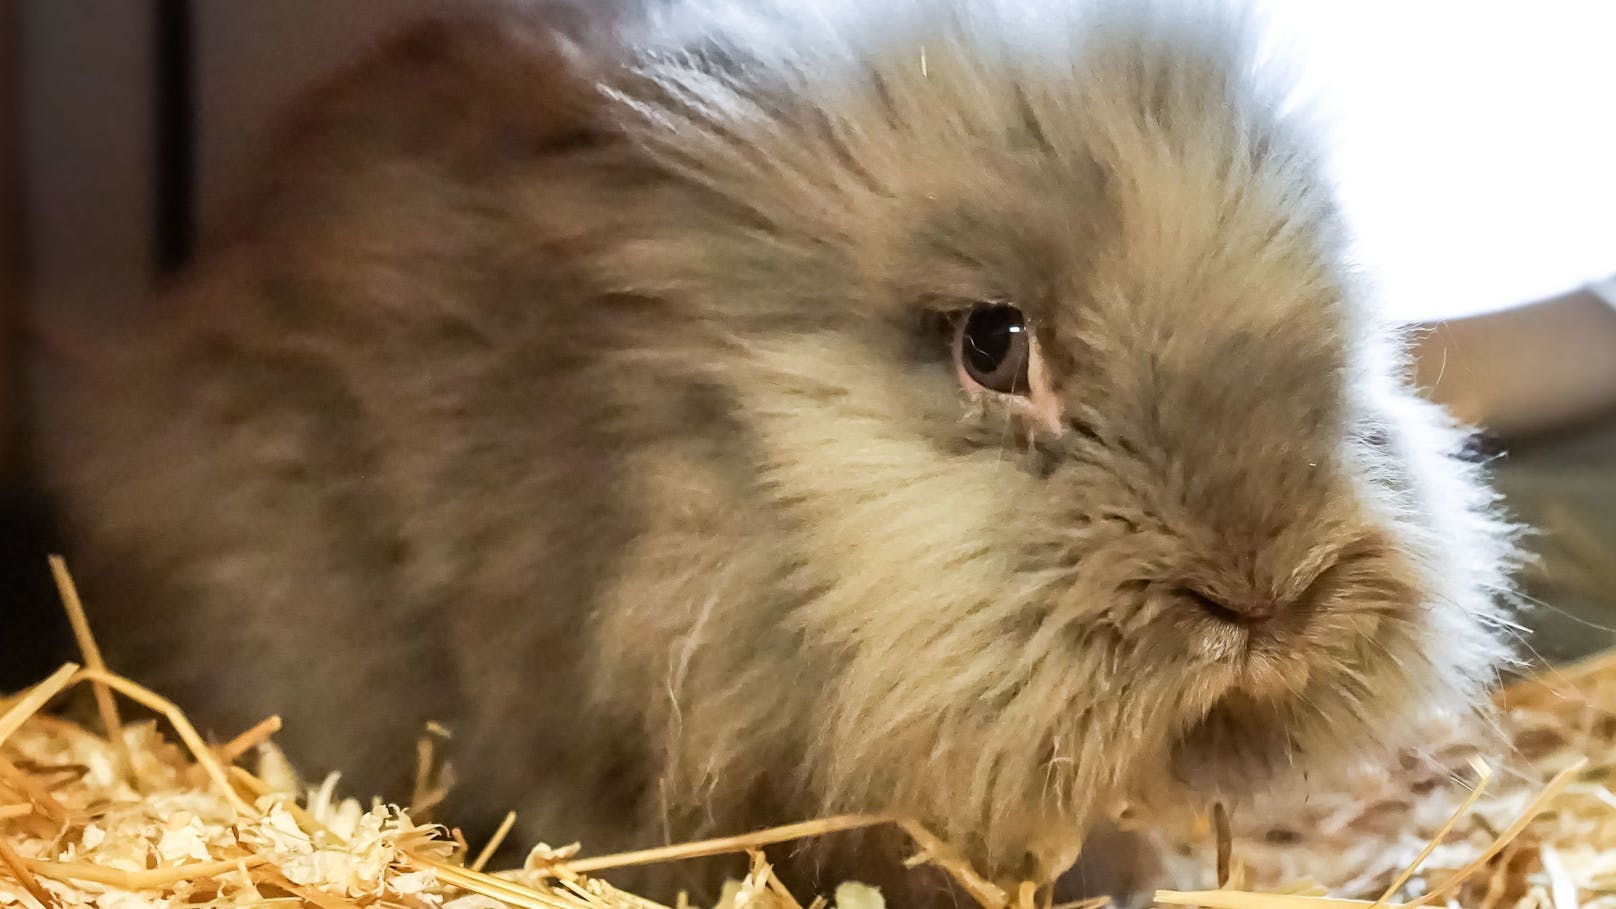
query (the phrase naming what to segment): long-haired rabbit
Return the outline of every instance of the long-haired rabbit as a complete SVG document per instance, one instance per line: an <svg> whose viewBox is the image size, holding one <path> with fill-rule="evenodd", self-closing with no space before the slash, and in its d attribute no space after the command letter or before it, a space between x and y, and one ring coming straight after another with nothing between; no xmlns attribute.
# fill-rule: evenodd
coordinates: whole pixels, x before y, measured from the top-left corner
<svg viewBox="0 0 1616 909"><path fill-rule="evenodd" d="M783 2L642 6L611 21L556 20L516 7L416 29L304 102L235 224L56 417L51 452L99 623L118 666L153 680L222 735L280 710L293 758L310 773L342 768L361 792L405 777L415 732L432 719L452 729L460 820L518 809L524 837L611 851L854 810L918 818L998 879L1048 878L1072 861L1084 834L1118 801L1239 795L1405 742L1422 709L1470 706L1498 663L1511 542L1453 427L1406 385L1401 345L1347 265L1343 227L1312 135L1242 22L1193 4ZM886 860L904 841L876 833L785 856L801 881L878 880L916 900L933 891Z"/></svg>

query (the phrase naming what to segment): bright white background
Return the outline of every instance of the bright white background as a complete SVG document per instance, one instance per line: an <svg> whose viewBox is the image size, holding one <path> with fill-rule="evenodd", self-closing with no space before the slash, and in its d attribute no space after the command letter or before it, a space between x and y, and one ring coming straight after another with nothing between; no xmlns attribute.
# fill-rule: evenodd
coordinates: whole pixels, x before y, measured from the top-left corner
<svg viewBox="0 0 1616 909"><path fill-rule="evenodd" d="M1409 319L1449 317L1531 302L1616 274L1616 0L1476 0L1260 0L1285 50L1303 67L1309 89L1334 125L1335 164L1342 199L1359 240L1358 258L1378 282L1394 312Z"/></svg>

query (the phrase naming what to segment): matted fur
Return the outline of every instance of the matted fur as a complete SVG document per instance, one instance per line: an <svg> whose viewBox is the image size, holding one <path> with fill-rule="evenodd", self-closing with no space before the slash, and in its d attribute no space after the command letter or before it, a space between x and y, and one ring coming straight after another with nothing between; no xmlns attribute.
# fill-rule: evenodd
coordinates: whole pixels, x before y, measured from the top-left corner
<svg viewBox="0 0 1616 909"><path fill-rule="evenodd" d="M55 464L95 587L133 611L102 623L126 669L156 674L223 732L279 709L298 758L383 783L427 718L454 727L467 818L518 807L529 836L619 848L844 810L893 810L922 818L994 874L1054 873L1072 859L1086 829L1120 800L1233 797L1406 743L1423 710L1468 708L1502 656L1498 606L1514 551L1454 427L1407 387L1401 346L1344 260L1342 228L1307 125L1293 119L1245 24L1200 5L908 0L854 3L642 4L654 23L557 37L519 9L497 25L447 24L406 39L310 103L257 201L77 408L56 408ZM1032 434L997 400L966 402L928 312L1012 300L1037 332L1065 415L1061 435ZM826 877L898 881L869 843L824 855ZM1270 616L1258 631L1208 617L1186 591ZM279 673L288 649L306 664L295 678Z"/></svg>

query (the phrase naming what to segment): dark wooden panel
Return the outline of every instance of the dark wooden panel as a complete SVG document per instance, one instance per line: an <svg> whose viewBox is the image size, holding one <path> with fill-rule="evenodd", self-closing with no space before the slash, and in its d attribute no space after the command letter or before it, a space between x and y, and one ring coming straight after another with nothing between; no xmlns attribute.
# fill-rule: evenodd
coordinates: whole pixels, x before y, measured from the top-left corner
<svg viewBox="0 0 1616 909"><path fill-rule="evenodd" d="M67 320L92 328L122 317L146 297L153 273L153 101L153 0L21 0L19 34L25 96L22 109L24 229L28 237L29 306L35 317Z"/></svg>
<svg viewBox="0 0 1616 909"><path fill-rule="evenodd" d="M0 105L8 106L0 139L10 160L0 163L0 179L0 254L21 257L17 268L0 268L0 307L10 318L0 336L0 369L12 383L0 392L0 406L17 427L28 413L56 406L54 372L19 325L46 323L54 334L97 331L128 314L147 297L153 270L153 118L150 89L154 45L151 0L0 0L8 47L0 48ZM34 682L74 653L46 564L46 553L60 548L48 502L30 482L20 432L10 438L13 471L0 477L0 610L7 633L0 633L0 692ZM15 392L25 366L30 383L26 399ZM115 604L90 604L92 613Z"/></svg>
<svg viewBox="0 0 1616 909"><path fill-rule="evenodd" d="M15 5L0 5L0 483L16 475L21 461L21 320L21 249L17 128L19 84L17 25Z"/></svg>

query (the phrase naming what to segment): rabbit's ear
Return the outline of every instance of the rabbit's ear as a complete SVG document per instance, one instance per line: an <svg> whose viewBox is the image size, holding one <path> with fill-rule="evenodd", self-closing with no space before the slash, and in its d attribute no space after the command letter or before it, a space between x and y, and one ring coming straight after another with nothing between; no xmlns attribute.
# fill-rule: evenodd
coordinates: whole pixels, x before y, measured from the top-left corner
<svg viewBox="0 0 1616 909"><path fill-rule="evenodd" d="M596 84L611 65L590 35L592 30L545 4L537 4L538 9L478 15L448 13L411 24L380 43L359 64L336 74L314 90L283 125L291 139L321 143L345 139L371 143L437 145L451 150L460 134L474 141L495 136L524 144L530 152L549 146L569 146L588 138L604 100Z"/></svg>
<svg viewBox="0 0 1616 909"><path fill-rule="evenodd" d="M395 193L395 184L433 174L450 186L471 171L488 175L543 158L616 143L614 130L605 125L609 100L602 86L624 67L624 50L610 40L618 28L614 19L592 17L564 3L535 2L452 11L415 22L374 44L357 62L310 88L282 113L261 144L260 182L219 211L217 239L278 223L300 230L307 216L331 213L333 199L357 199L368 192Z"/></svg>

